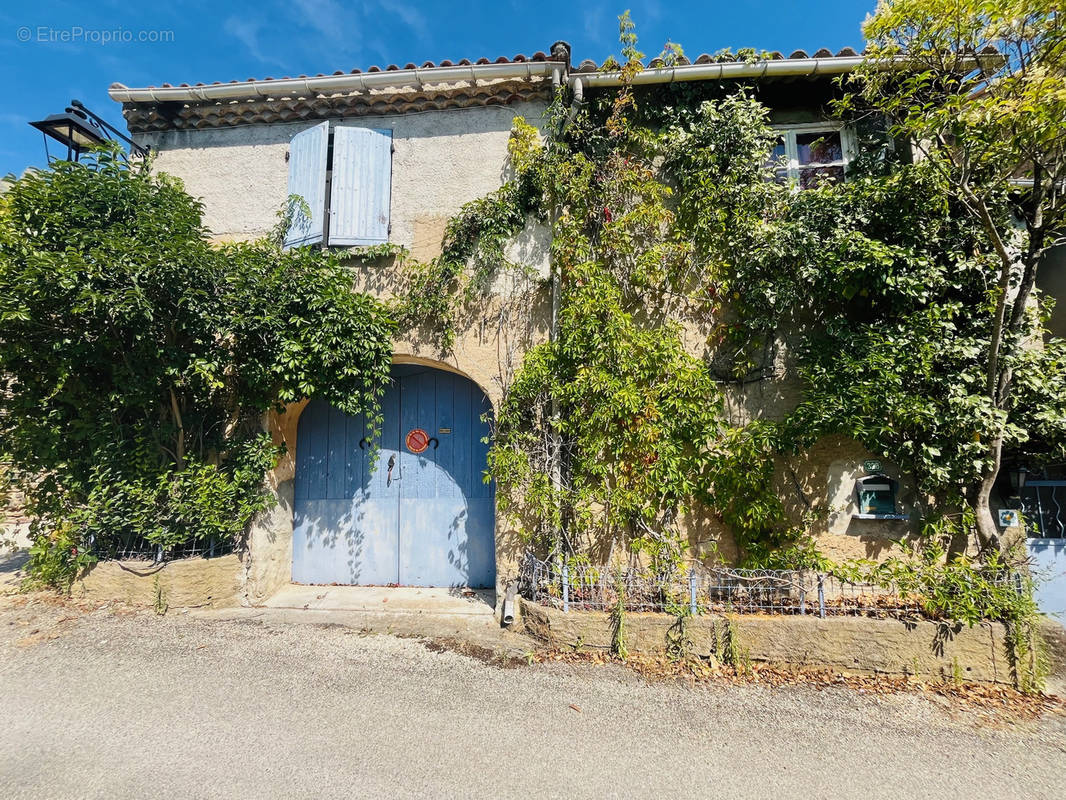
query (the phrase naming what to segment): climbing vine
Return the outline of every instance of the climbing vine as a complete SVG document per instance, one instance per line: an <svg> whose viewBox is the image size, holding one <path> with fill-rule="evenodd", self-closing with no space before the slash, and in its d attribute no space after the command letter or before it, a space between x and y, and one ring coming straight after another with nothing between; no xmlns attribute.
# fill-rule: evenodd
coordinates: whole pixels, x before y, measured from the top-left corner
<svg viewBox="0 0 1066 800"><path fill-rule="evenodd" d="M406 283L401 299L393 304L393 315L401 326L426 328L437 333L442 348L447 349L455 341L456 310L465 303L483 295L496 275L506 269L524 271L523 266L512 262L505 255L505 245L526 226L529 217L543 217L537 191L541 178L537 171L541 165L533 157L537 130L518 118L508 145L513 175L501 188L464 206L447 224L440 255L424 263L401 254L400 265Z"/></svg>
<svg viewBox="0 0 1066 800"><path fill-rule="evenodd" d="M754 566L826 565L803 522L788 516L776 481L782 457L801 453L825 434L844 434L913 475L931 518L965 520L965 487L986 468L982 435L1000 422L975 389L981 378L975 359L987 346L988 286L995 269L981 227L961 210L935 169L905 160L874 119L854 122L864 153L850 165L848 180L798 191L778 181L772 150L778 136L754 85L640 88L631 81L643 67L632 22L622 15L622 58L607 65L623 75L619 89L591 92L581 108L562 92L545 115L542 139L518 119L510 147L514 178L498 192L464 209L448 228L444 256L423 271L426 287L451 289L411 301L424 318L448 318L463 292L484 292L487 276L506 264L503 243L532 217L551 224L555 336L528 352L502 403L490 456L501 508L544 553L590 553L600 559L647 558L656 569L675 568L690 551L691 518L707 510L737 538L741 559ZM1006 440L1017 454L1044 460L1066 457L1066 380L1037 393L1038 376L1063 374L1063 342L1048 338L1045 347L1015 348L1006 356L1018 369ZM803 383L803 401L783 418L731 422L725 402L749 384L780 377L781 363ZM676 61L681 49L671 43L659 58ZM1029 328L1042 331L1035 309Z"/></svg>

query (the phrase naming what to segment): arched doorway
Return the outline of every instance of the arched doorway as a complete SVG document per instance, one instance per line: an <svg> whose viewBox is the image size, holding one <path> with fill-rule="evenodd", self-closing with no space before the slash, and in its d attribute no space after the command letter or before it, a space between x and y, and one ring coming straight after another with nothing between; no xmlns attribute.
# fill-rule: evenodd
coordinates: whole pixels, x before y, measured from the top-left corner
<svg viewBox="0 0 1066 800"><path fill-rule="evenodd" d="M489 424L481 418L492 412L487 397L471 380L454 373L414 364L393 366L391 380L382 401L383 425L375 469L371 469L367 426L362 416L349 417L321 400L311 400L298 422L294 505L293 582L331 584L495 587L494 484L482 481L487 462Z"/></svg>

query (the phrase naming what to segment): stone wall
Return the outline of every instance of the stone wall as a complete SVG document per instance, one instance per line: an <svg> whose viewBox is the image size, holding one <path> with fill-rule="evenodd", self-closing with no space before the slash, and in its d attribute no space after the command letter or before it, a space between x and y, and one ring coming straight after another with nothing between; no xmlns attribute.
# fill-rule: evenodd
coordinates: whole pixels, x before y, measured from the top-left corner
<svg viewBox="0 0 1066 800"><path fill-rule="evenodd" d="M856 617L776 616L735 615L730 620L743 656L753 661L781 666L830 669L860 674L913 675L925 678L950 680L957 676L964 680L1008 684L1012 681L1004 643L1004 626L994 622L970 628L965 626ZM600 612L564 612L522 600L521 605L521 624L525 631L554 646L568 649L578 647L607 649L611 646L612 623L608 614ZM667 634L677 619L666 614L628 613L625 618L626 640L630 652L660 652L667 646ZM686 629L694 655L709 655L715 651L715 637L722 637L728 620L715 614L690 619Z"/></svg>
<svg viewBox="0 0 1066 800"><path fill-rule="evenodd" d="M539 125L546 103L521 102L510 105L335 120L338 124L393 130L393 144L390 242L406 246L416 257L425 258L437 253L445 223L463 205L501 186L508 168L506 149L514 116L522 115L532 124ZM138 135L138 142L157 150L155 169L182 178L187 191L204 202L206 227L219 239L240 240L260 237L273 228L288 196L288 153L291 136L320 122L246 125L232 128L175 131Z"/></svg>
<svg viewBox="0 0 1066 800"><path fill-rule="evenodd" d="M192 558L169 562L159 565L144 561L110 561L98 563L71 588L74 598L92 601L119 601L139 606L154 606L159 591L163 603L172 608L235 606L241 603L241 577L243 572L239 557L235 554L210 559Z"/></svg>

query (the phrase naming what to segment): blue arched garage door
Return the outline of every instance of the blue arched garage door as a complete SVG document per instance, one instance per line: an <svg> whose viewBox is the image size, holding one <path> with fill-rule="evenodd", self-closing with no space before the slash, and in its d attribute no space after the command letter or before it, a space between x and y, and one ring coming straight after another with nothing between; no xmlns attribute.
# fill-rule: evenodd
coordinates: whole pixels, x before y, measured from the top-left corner
<svg viewBox="0 0 1066 800"><path fill-rule="evenodd" d="M349 417L319 399L309 402L298 424L294 506L293 579L296 583L384 585L493 587L495 583L494 521L494 486L482 480L486 468L488 425L481 417L491 411L485 394L468 379L452 373L416 365L395 365L382 404L384 419L376 469L372 471L364 417Z"/></svg>

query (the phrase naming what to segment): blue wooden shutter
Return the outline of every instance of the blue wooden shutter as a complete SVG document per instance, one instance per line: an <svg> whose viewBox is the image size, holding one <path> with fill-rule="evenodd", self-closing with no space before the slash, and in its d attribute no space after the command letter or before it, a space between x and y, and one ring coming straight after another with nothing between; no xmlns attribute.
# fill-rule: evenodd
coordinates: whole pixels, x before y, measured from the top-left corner
<svg viewBox="0 0 1066 800"><path fill-rule="evenodd" d="M310 208L310 216L297 208L283 245L286 249L322 241L324 228L326 169L328 142L328 123L322 123L292 136L289 152L289 169L288 190L289 196L300 195Z"/></svg>
<svg viewBox="0 0 1066 800"><path fill-rule="evenodd" d="M392 131L338 126L334 132L334 140L330 216L329 244L367 246L388 242L391 188Z"/></svg>

